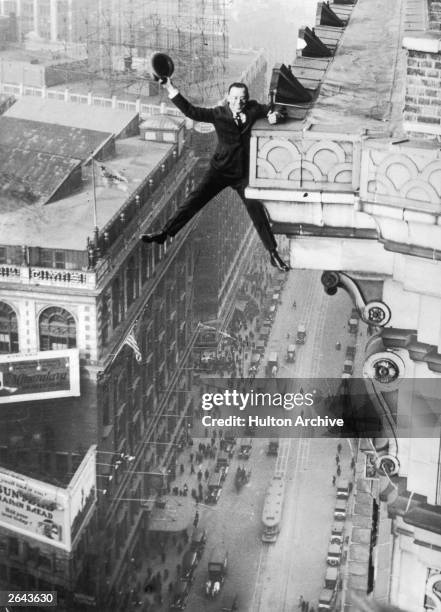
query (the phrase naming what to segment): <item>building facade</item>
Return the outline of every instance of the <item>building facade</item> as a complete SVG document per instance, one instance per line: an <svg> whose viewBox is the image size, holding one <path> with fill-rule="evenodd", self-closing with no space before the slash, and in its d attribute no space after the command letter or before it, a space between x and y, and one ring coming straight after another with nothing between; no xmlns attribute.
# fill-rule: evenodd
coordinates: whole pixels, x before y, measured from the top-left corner
<svg viewBox="0 0 441 612"><path fill-rule="evenodd" d="M384 432L361 443L352 516L353 527L348 545L348 567L343 577L342 609L351 609L353 592L414 611L438 610L441 604L440 483L439 377L440 373L440 235L438 219L441 197L440 124L440 57L439 2L409 4L404 1L374 9L372 3L360 0L355 5L339 2L318 5L316 27L303 32L305 45L290 66L278 66L273 72L272 88L276 102L287 104L288 118L283 125L254 127L248 196L264 200L276 230L289 236L292 267L323 270L322 283L330 295L341 289L348 291L369 331L363 370L372 414L382 416Z"/></svg>
<svg viewBox="0 0 441 612"><path fill-rule="evenodd" d="M196 161L184 145L184 120L161 116L138 135L118 138L114 157L106 157L105 163L85 160L81 168L84 184L49 206L42 197L34 203L31 222L15 190L6 192L18 216L2 206L1 273L1 348L2 388L9 398L0 397L2 428L2 468L16 471L26 483L32 477L43 483L68 487L89 447L94 444L93 458L96 465L97 508L71 550L59 554L49 541L40 546L33 531L27 533L2 527L2 552L1 579L3 587L64 589L60 604L69 609L91 605L106 609L129 609L130 585L124 572L128 558L139 559L148 543L149 507L141 503L162 488L162 476L173 464L175 450L186 431L192 408L191 372L184 367L191 351L193 331L193 251L187 236L192 229L191 223L177 238L163 245L144 245L138 241L138 233L163 222L190 190ZM38 388L31 396L25 378L18 376L17 355L44 376L43 388L56 374L50 360L67 351L78 371L78 389L62 389L55 398ZM127 505L126 498L137 501Z"/></svg>

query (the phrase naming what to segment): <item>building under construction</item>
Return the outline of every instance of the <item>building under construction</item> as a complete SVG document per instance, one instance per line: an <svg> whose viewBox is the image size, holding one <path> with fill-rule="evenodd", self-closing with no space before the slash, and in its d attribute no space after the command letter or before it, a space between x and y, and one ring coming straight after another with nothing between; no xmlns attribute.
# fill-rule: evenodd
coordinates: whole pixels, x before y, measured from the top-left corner
<svg viewBox="0 0 441 612"><path fill-rule="evenodd" d="M166 52L173 58L179 81L185 83L187 87L194 87L199 98L204 99L211 97L213 90L223 92L228 48L228 40L226 14L226 0L154 0L148 3L141 3L136 0L103 0L91 8L87 20L86 45L90 68L104 76L121 77L129 75L135 78L149 78L150 70L150 58L153 52Z"/></svg>
<svg viewBox="0 0 441 612"><path fill-rule="evenodd" d="M41 48L72 54L78 59L87 57L91 80L104 76L109 83L128 82L150 79L150 58L152 53L162 51L172 56L181 82L189 86L195 86L195 93L202 99L207 99L217 90L223 91L225 66L228 55L228 41L226 11L226 0L153 0L146 2L135 0L99 0L95 3L83 0L0 0L0 17L7 21L13 16L18 43L32 49ZM66 82L73 80L67 77Z"/></svg>

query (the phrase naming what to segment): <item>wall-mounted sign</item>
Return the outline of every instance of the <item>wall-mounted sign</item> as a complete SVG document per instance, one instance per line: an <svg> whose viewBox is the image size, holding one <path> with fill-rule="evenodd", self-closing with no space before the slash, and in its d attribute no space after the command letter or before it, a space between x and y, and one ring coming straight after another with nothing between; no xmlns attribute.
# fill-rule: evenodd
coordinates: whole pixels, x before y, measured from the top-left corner
<svg viewBox="0 0 441 612"><path fill-rule="evenodd" d="M79 354L78 349L66 349L39 352L31 355L18 354L0 355L0 404L20 402L35 400L56 398L80 395L79 378Z"/></svg>
<svg viewBox="0 0 441 612"><path fill-rule="evenodd" d="M2 468L0 470L0 525L8 529L65 550L71 551L75 540L93 512L96 501L96 447L92 446L87 453L67 488L58 487Z"/></svg>

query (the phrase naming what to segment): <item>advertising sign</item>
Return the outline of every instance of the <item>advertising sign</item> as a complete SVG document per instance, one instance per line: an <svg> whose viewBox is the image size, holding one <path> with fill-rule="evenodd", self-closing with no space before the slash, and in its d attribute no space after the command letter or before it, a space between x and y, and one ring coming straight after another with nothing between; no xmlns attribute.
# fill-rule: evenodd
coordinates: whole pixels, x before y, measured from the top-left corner
<svg viewBox="0 0 441 612"><path fill-rule="evenodd" d="M71 533L72 546L74 545L76 537L81 531L81 529L90 517L96 502L96 447L92 445L74 475L68 487L69 505L69 521Z"/></svg>
<svg viewBox="0 0 441 612"><path fill-rule="evenodd" d="M32 479L2 468L0 472L0 525L22 534L31 536L40 541L69 550L70 546L70 529L68 523L68 515L67 511L68 501L67 491L61 488Z"/></svg>
<svg viewBox="0 0 441 612"><path fill-rule="evenodd" d="M96 501L96 447L92 446L87 453L67 488L62 488L30 478L21 475L12 471L0 468L0 525L6 528L71 552L75 538L80 532L82 527L91 515Z"/></svg>
<svg viewBox="0 0 441 612"><path fill-rule="evenodd" d="M78 349L64 349L39 352L31 355L16 354L0 355L0 404L21 402L34 400L76 396L80 396L79 377L79 354Z"/></svg>

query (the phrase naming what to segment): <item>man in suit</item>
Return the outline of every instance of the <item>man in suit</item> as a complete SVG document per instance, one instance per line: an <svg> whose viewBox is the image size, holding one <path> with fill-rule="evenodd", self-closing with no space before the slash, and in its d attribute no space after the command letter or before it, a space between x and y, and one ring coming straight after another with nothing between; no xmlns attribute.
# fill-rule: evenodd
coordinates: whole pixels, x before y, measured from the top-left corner
<svg viewBox="0 0 441 612"><path fill-rule="evenodd" d="M173 236L218 193L228 186L236 191L245 205L249 215L265 247L269 251L271 264L284 272L290 268L281 258L277 250L277 245L264 207L261 201L246 199L245 194L248 178L250 139L252 126L257 119L267 117L270 124L275 124L283 117L283 113L271 111L269 107L250 99L247 86L242 83L234 83L230 85L226 104L212 108L195 107L183 97L167 77L163 84L172 102L181 110L184 115L194 120L213 124L217 133L218 143L209 167L198 186L189 195L174 215L159 232L141 235L141 239L148 243L152 242L163 243L169 236Z"/></svg>

